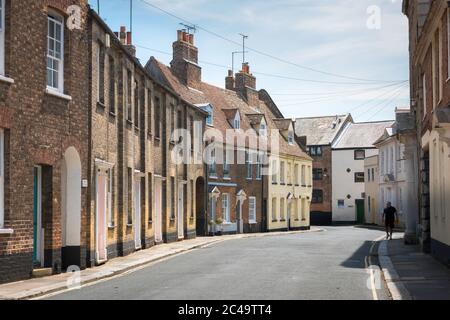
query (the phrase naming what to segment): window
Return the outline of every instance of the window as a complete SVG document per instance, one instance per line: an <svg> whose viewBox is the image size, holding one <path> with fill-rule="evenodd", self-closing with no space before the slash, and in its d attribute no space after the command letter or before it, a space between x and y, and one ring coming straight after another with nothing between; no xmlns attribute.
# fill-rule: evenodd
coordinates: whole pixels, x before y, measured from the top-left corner
<svg viewBox="0 0 450 320"><path fill-rule="evenodd" d="M287 177L288 185L292 185L292 164L290 163L288 163L287 172Z"/></svg>
<svg viewBox="0 0 450 320"><path fill-rule="evenodd" d="M310 147L309 148L309 152L311 156L318 156L318 157L322 156L322 147L318 146L312 146Z"/></svg>
<svg viewBox="0 0 450 320"><path fill-rule="evenodd" d="M113 227L115 225L113 207L114 202L113 201L113 170L109 168L108 172L107 201L108 219L108 223L109 227Z"/></svg>
<svg viewBox="0 0 450 320"><path fill-rule="evenodd" d="M211 151L211 155L209 166L209 176L214 178L217 177L216 162L216 150L214 147Z"/></svg>
<svg viewBox="0 0 450 320"><path fill-rule="evenodd" d="M319 204L319 203L323 203L323 190L319 190L315 189L317 190L313 190L312 199L312 203Z"/></svg>
<svg viewBox="0 0 450 320"><path fill-rule="evenodd" d="M365 150L355 150L354 153L354 159L357 160L364 160L365 158Z"/></svg>
<svg viewBox="0 0 450 320"><path fill-rule="evenodd" d="M190 143L190 147L192 153L194 150L194 119L191 115L189 118L189 125Z"/></svg>
<svg viewBox="0 0 450 320"><path fill-rule="evenodd" d="M4 170L5 172L5 141L4 130L0 128L0 229L4 228L4 196L4 191L5 175Z"/></svg>
<svg viewBox="0 0 450 320"><path fill-rule="evenodd" d="M256 223L256 197L249 197L249 223Z"/></svg>
<svg viewBox="0 0 450 320"><path fill-rule="evenodd" d="M253 168L252 163L252 153L251 155L250 151L246 151L246 156L247 174L247 179L251 179L253 178L253 174L252 169Z"/></svg>
<svg viewBox="0 0 450 320"><path fill-rule="evenodd" d="M111 114L116 114L116 89L115 76L116 78L115 71L115 64L114 59L111 55L109 58L109 106L109 110Z"/></svg>
<svg viewBox="0 0 450 320"><path fill-rule="evenodd" d="M277 162L278 161L274 160L272 162L272 182L273 184L277 184L278 182L277 172L278 170L277 166Z"/></svg>
<svg viewBox="0 0 450 320"><path fill-rule="evenodd" d="M239 112L237 112L234 120L234 129L239 130L240 128L240 116Z"/></svg>
<svg viewBox="0 0 450 320"><path fill-rule="evenodd" d="M171 211L170 218L173 222L175 219L175 199L176 195L175 184L175 178L171 176L170 181L171 195L170 199L171 205Z"/></svg>
<svg viewBox="0 0 450 320"><path fill-rule="evenodd" d="M313 169L313 180L322 180L323 178L323 169Z"/></svg>
<svg viewBox="0 0 450 320"><path fill-rule="evenodd" d="M300 209L299 205L299 201L301 201L301 199L294 199L294 210L295 210L294 212L295 220L298 221L300 217L299 210Z"/></svg>
<svg viewBox="0 0 450 320"><path fill-rule="evenodd" d="M222 216L224 221L226 222L230 222L230 207L229 194L222 194Z"/></svg>
<svg viewBox="0 0 450 320"><path fill-rule="evenodd" d="M105 51L103 46L102 43L98 42L97 59L97 102L104 104L105 82L104 84L105 66Z"/></svg>
<svg viewBox="0 0 450 320"><path fill-rule="evenodd" d="M139 93L139 84L136 80L134 83L134 123L137 128L139 128L140 120L139 122L140 112Z"/></svg>
<svg viewBox="0 0 450 320"><path fill-rule="evenodd" d="M147 115L148 129L148 133L151 134L152 130L152 111L151 102L152 100L151 95L151 91L148 89L146 89L146 99Z"/></svg>
<svg viewBox="0 0 450 320"><path fill-rule="evenodd" d="M364 172L356 172L355 175L355 183L364 183L365 181L365 176Z"/></svg>
<svg viewBox="0 0 450 320"><path fill-rule="evenodd" d="M341 209L345 208L345 200L338 200L338 208Z"/></svg>
<svg viewBox="0 0 450 320"><path fill-rule="evenodd" d="M438 86L438 93L439 99L437 100L441 101L443 97L443 41L442 28L439 28L438 35Z"/></svg>
<svg viewBox="0 0 450 320"><path fill-rule="evenodd" d="M374 168L371 169L372 177L372 181L375 181L375 172Z"/></svg>
<svg viewBox="0 0 450 320"><path fill-rule="evenodd" d="M213 126L213 110L211 106L207 106L207 107L203 109L208 113L208 115L206 119L206 124L209 126Z"/></svg>
<svg viewBox="0 0 450 320"><path fill-rule="evenodd" d="M261 122L260 127L260 128L259 132L260 136L265 137L267 136L267 126L265 122Z"/></svg>
<svg viewBox="0 0 450 320"><path fill-rule="evenodd" d="M301 170L301 182L302 186L306 186L306 166L304 165L302 165Z"/></svg>
<svg viewBox="0 0 450 320"><path fill-rule="evenodd" d="M5 57L4 59L5 53L5 0L0 0L0 75L5 75Z"/></svg>
<svg viewBox="0 0 450 320"><path fill-rule="evenodd" d="M289 131L288 134L288 143L291 145L295 144L294 143L294 133L293 131Z"/></svg>
<svg viewBox="0 0 450 320"><path fill-rule="evenodd" d="M49 12L48 17L48 33L47 38L48 42L47 55L47 87L48 87L62 93L64 90L64 78L63 74L64 62L64 19L60 16Z"/></svg>
<svg viewBox="0 0 450 320"><path fill-rule="evenodd" d="M229 178L230 176L230 166L228 157L228 153L232 151L228 151L228 149L226 149L224 157L223 170L223 174L224 178Z"/></svg>
<svg viewBox="0 0 450 320"><path fill-rule="evenodd" d="M280 221L284 221L285 219L285 200L286 199L282 198L280 200Z"/></svg>
<svg viewBox="0 0 450 320"><path fill-rule="evenodd" d="M132 84L133 86L132 79L132 74L130 70L129 69L127 73L126 92L126 118L130 123L132 120Z"/></svg>
<svg viewBox="0 0 450 320"><path fill-rule="evenodd" d="M261 180L262 178L262 157L263 157L261 153L258 153L257 155L256 172L256 178L257 180Z"/></svg>
<svg viewBox="0 0 450 320"><path fill-rule="evenodd" d="M159 139L161 135L161 105L159 97L155 97L155 102L154 107L155 105L155 110L154 121L155 121L154 125L155 131L155 137Z"/></svg>
<svg viewBox="0 0 450 320"><path fill-rule="evenodd" d="M273 221L277 221L277 200L278 199L274 198L272 200L272 219Z"/></svg>
<svg viewBox="0 0 450 320"><path fill-rule="evenodd" d="M371 200L372 200L370 196L368 198L368 212L371 213L372 211L371 204Z"/></svg>
<svg viewBox="0 0 450 320"><path fill-rule="evenodd" d="M280 166L280 182L281 184L285 184L285 162L283 161L281 161Z"/></svg>
<svg viewBox="0 0 450 320"><path fill-rule="evenodd" d="M427 114L427 105L428 101L427 94L427 86L426 88L427 82L427 78L425 72L422 76L422 92L423 98L422 96L423 108L423 118L425 118Z"/></svg>
<svg viewBox="0 0 450 320"><path fill-rule="evenodd" d="M294 182L297 187L299 184L299 165L297 164L295 164L294 169Z"/></svg>
<svg viewBox="0 0 450 320"><path fill-rule="evenodd" d="M307 208L306 199L302 199L302 209L301 211L302 221L306 221L306 214Z"/></svg>

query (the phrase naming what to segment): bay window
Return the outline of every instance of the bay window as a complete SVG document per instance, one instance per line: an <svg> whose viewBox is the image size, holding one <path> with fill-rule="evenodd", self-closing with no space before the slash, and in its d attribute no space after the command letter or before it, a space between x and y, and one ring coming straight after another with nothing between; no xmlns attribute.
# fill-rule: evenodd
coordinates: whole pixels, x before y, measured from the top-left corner
<svg viewBox="0 0 450 320"><path fill-rule="evenodd" d="M64 18L53 13L48 13L48 25L47 46L48 44L47 53L47 87L63 94L64 88L64 69Z"/></svg>

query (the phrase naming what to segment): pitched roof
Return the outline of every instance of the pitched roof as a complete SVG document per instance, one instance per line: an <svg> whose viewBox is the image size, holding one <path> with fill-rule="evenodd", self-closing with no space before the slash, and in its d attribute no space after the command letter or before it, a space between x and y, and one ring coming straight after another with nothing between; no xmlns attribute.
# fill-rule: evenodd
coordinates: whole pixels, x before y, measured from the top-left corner
<svg viewBox="0 0 450 320"><path fill-rule="evenodd" d="M307 136L307 145L327 145L332 144L346 122L347 119L352 121L351 115L348 114L344 115L330 116L322 117L300 118L296 119L295 126L295 131L298 136Z"/></svg>
<svg viewBox="0 0 450 320"><path fill-rule="evenodd" d="M292 120L290 119L273 119L273 121L278 129L282 131L290 130L289 129L290 125L292 124Z"/></svg>
<svg viewBox="0 0 450 320"><path fill-rule="evenodd" d="M220 130L225 135L227 129L233 129L227 118L234 110L239 109L242 115L255 114L261 114L265 116L269 130L277 128L273 119L275 117L271 110L264 101L259 100L259 105L252 107L246 103L242 96L237 92L217 87L204 82L201 82L196 89L192 89L181 83L177 77L171 72L170 68L157 60L152 56L150 60L147 64L147 69L156 77L160 79L185 99L193 104L211 104L214 113L213 120L213 124L214 128ZM280 140L279 151L281 154L297 156L306 159L311 159L307 154L298 144L291 145L280 135ZM252 124L249 118L246 116L241 118L241 129L245 131L251 129L253 130Z"/></svg>
<svg viewBox="0 0 450 320"><path fill-rule="evenodd" d="M378 122L350 123L346 126L336 141L333 145L333 149L342 149L365 148L374 148L374 143L381 137L388 127L392 127L395 121L382 121Z"/></svg>

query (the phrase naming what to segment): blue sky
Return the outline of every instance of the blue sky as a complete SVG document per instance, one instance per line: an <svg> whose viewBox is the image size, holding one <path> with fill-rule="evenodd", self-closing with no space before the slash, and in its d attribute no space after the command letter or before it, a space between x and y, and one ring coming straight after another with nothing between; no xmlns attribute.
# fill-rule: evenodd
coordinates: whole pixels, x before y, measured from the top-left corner
<svg viewBox="0 0 450 320"><path fill-rule="evenodd" d="M171 59L172 44L182 21L150 6L147 2L201 27L194 36L203 70L202 77L204 81L223 87L227 70L226 66L231 66L231 52L242 50L240 46L212 34L208 30L236 42L241 43L240 32L248 35L247 45L250 49L246 58L257 79L257 89L265 88L270 94L286 117L304 117L343 114L351 111L356 121L393 119L395 106L408 106L409 94L407 82L400 83L391 81L408 81L408 29L407 20L401 12L401 0L191 0L133 0L133 42L137 47L137 55L144 65L151 55L168 65ZM100 0L100 15L115 32L121 25L130 26L129 0ZM373 8L380 8L381 29L369 29L366 22L373 16L367 12ZM235 69L240 67L242 56L236 55ZM255 51L276 57L289 63L270 58ZM91 6L97 10L97 0L90 0ZM215 66L204 62L220 65Z"/></svg>

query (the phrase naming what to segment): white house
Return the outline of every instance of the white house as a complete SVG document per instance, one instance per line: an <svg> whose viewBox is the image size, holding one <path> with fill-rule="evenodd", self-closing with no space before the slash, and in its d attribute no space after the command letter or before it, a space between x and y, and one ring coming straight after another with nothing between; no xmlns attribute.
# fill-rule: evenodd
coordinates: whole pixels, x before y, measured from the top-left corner
<svg viewBox="0 0 450 320"><path fill-rule="evenodd" d="M348 123L342 131L332 146L332 215L333 223L364 223L365 209L365 168L364 166L366 157L370 157L378 154L378 150L374 146L375 141L382 135L387 127L391 127L395 121L382 121L382 122Z"/></svg>
<svg viewBox="0 0 450 320"><path fill-rule="evenodd" d="M375 146L379 149L379 174L378 178L379 182L379 193L378 200L379 215L382 215L383 211L387 202L391 202L394 207L396 207L399 217L400 227L405 227L405 217L408 210L408 204L405 200L405 196L407 193L407 189L404 153L405 148L403 144L401 144L397 138L397 129L395 123L392 127L386 128L384 134L375 142Z"/></svg>

